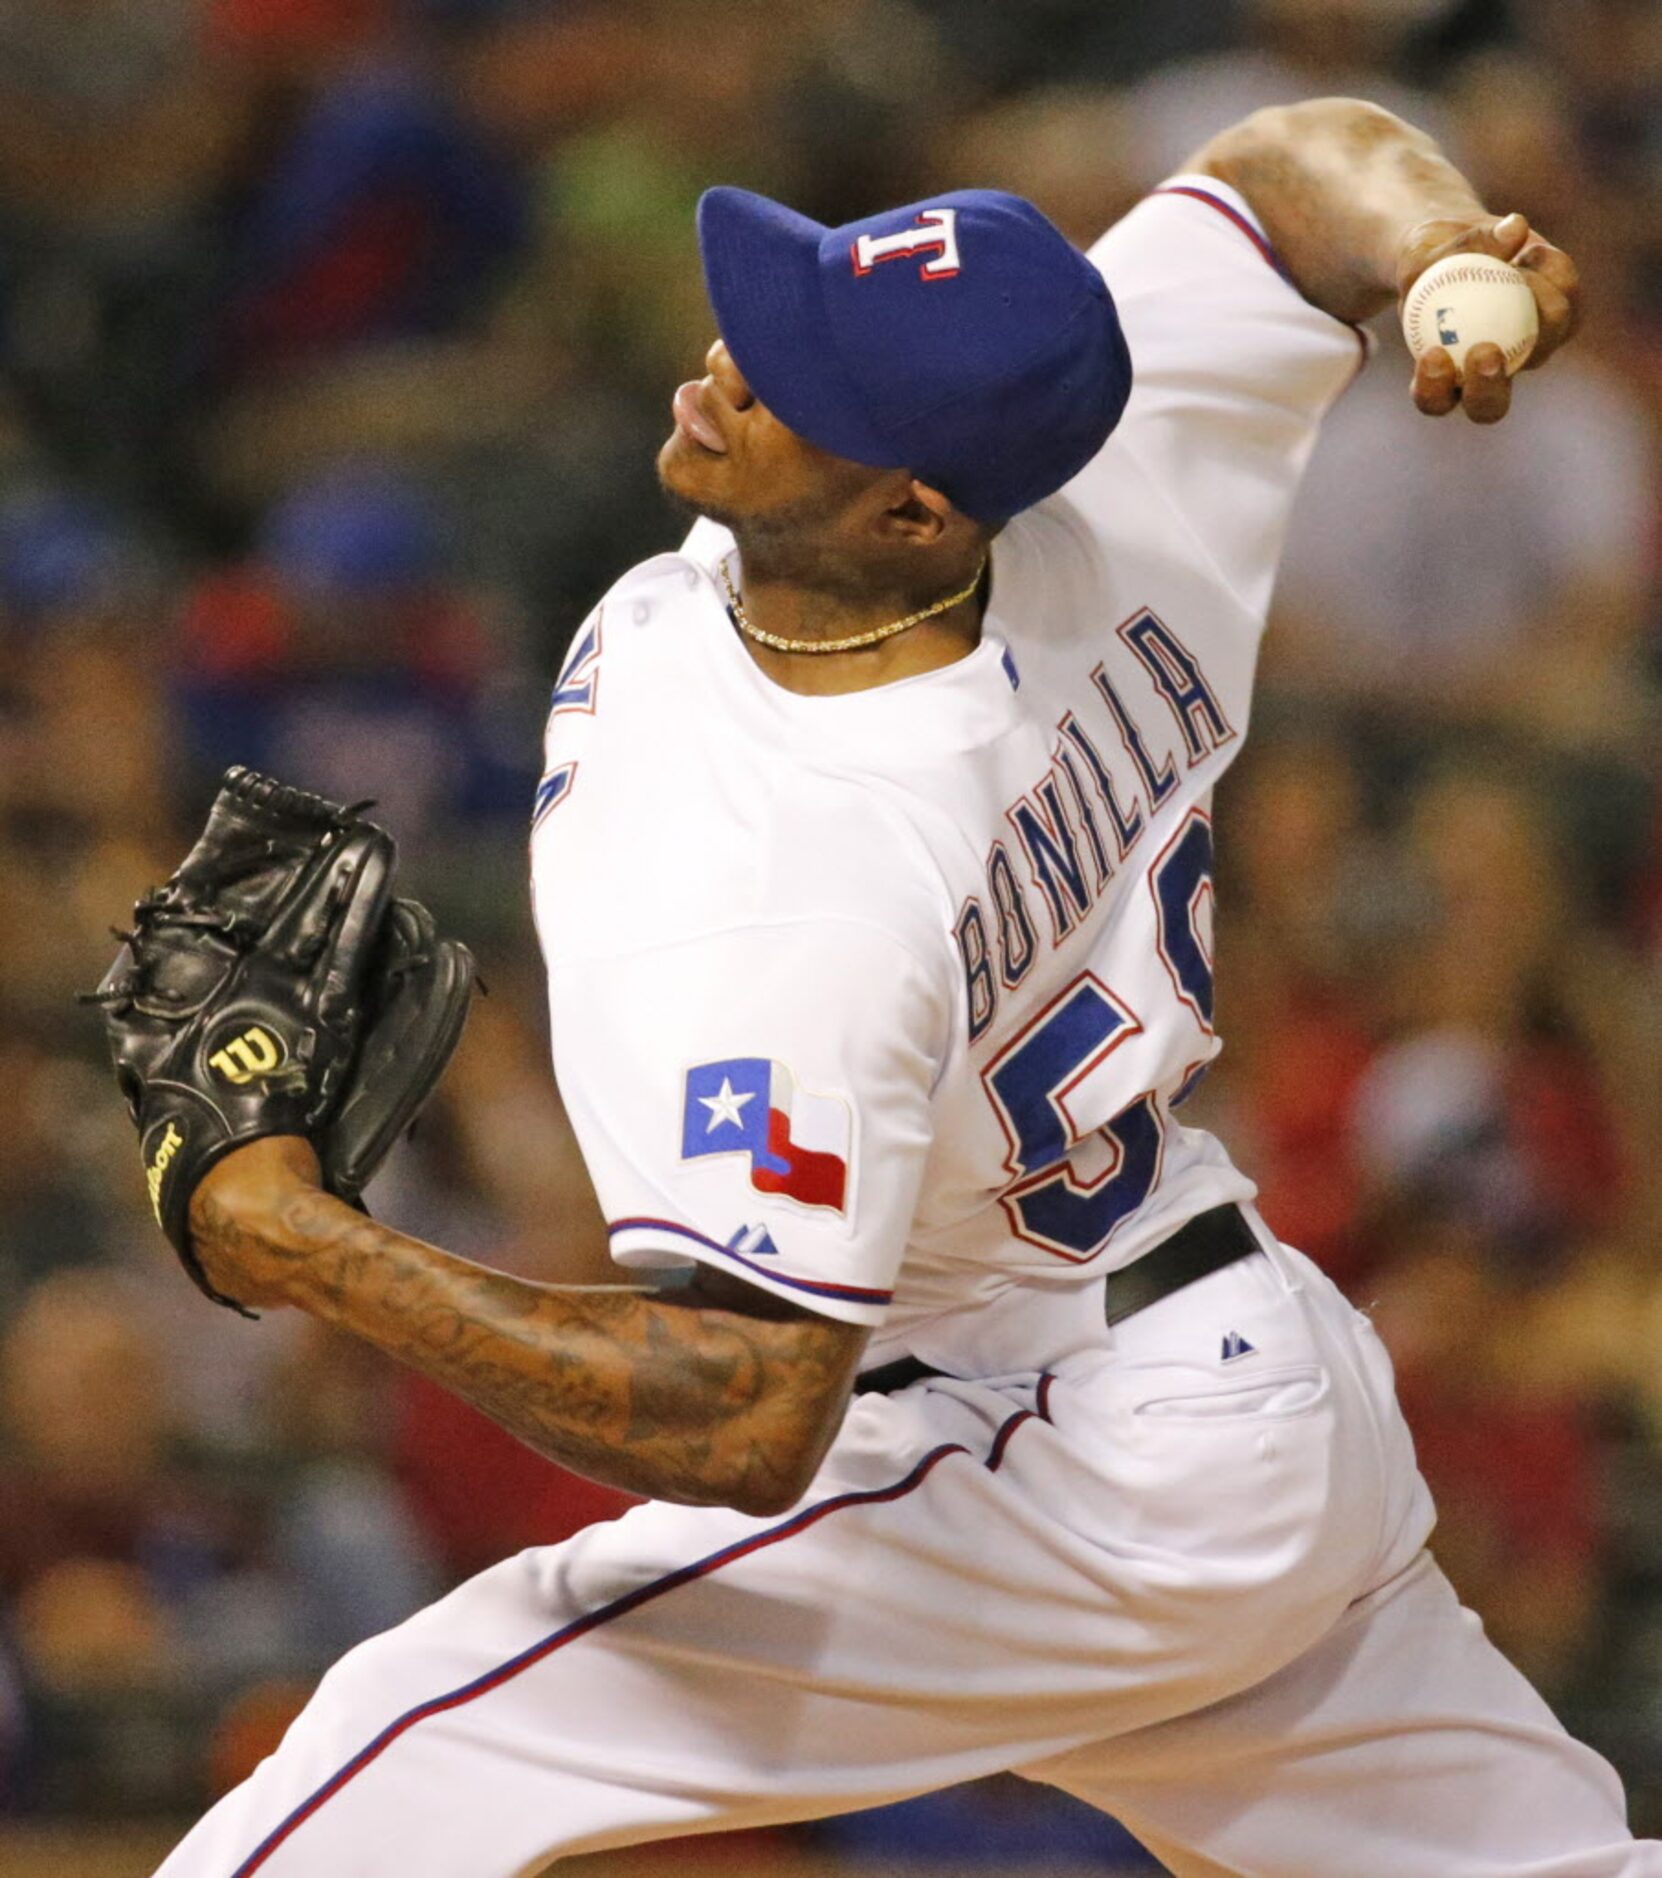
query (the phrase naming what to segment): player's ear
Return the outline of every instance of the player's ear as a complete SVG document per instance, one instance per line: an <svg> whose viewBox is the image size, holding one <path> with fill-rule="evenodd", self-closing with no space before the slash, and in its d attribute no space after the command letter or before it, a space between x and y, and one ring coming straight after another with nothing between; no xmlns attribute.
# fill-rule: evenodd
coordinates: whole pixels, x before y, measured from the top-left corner
<svg viewBox="0 0 1662 1878"><path fill-rule="evenodd" d="M943 493L914 478L904 478L890 496L883 511L883 523L890 536L928 546L941 539L961 518L951 502Z"/></svg>

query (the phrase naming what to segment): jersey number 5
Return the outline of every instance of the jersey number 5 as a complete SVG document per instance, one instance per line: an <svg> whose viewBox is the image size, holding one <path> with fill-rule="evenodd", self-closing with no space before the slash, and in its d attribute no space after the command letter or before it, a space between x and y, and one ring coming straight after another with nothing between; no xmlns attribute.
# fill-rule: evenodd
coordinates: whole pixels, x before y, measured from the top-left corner
<svg viewBox="0 0 1662 1878"><path fill-rule="evenodd" d="M1039 1013L983 1071L983 1081L1009 1141L1008 1170L1014 1177L1001 1199L1017 1236L1071 1262L1084 1262L1099 1252L1117 1227L1143 1204L1158 1179L1164 1143L1164 1120L1155 1091L1144 1092L1099 1127L1073 1109L1090 1103L1084 1086L1113 1051L1143 1028L1136 1017L1092 972L1085 972ZM1213 1007L1212 970L1198 927L1199 910L1210 889L1212 849L1209 823L1194 810L1169 844L1149 879L1158 914L1160 948L1179 996L1210 1036ZM1073 1164L1073 1155L1095 1134L1105 1163L1093 1174Z"/></svg>

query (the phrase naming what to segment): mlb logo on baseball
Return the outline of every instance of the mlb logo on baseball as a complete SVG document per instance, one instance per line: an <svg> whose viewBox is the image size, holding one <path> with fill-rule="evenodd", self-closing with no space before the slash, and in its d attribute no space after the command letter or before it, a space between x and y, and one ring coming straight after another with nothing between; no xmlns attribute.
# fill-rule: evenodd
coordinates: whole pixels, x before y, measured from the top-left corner
<svg viewBox="0 0 1662 1878"><path fill-rule="evenodd" d="M848 1105L836 1096L817 1094L798 1087L787 1065L763 1058L724 1059L694 1067L687 1072L682 1125L682 1159L742 1153L749 1157L751 1185L758 1191L790 1198L805 1206L845 1211L851 1153L852 1119Z"/></svg>

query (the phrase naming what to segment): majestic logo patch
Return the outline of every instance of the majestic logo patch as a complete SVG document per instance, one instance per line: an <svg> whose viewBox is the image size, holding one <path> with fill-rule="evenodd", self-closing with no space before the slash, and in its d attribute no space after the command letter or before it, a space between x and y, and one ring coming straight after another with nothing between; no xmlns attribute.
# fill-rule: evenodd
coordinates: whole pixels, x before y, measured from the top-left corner
<svg viewBox="0 0 1662 1878"><path fill-rule="evenodd" d="M750 1159L750 1182L757 1191L787 1197L807 1206L845 1211L852 1130L850 1110L839 1097L815 1094L797 1087L787 1066L762 1058L724 1059L694 1067L687 1072L682 1125L682 1159L741 1153Z"/></svg>
<svg viewBox="0 0 1662 1878"><path fill-rule="evenodd" d="M169 1166L183 1144L183 1138L175 1122L170 1120L160 1140L148 1157L146 1167L146 1186L153 1212L159 1225L162 1221L160 1199L163 1182Z"/></svg>
<svg viewBox="0 0 1662 1878"><path fill-rule="evenodd" d="M1223 1334L1220 1361L1227 1363L1255 1353L1257 1348L1238 1332L1230 1331Z"/></svg>
<svg viewBox="0 0 1662 1878"><path fill-rule="evenodd" d="M851 253L855 275L866 276L879 264L893 259L931 255L919 268L920 279L928 281L952 278L961 270L956 235L956 209L947 208L921 210L915 225L888 235L861 234L852 244Z"/></svg>
<svg viewBox="0 0 1662 1878"><path fill-rule="evenodd" d="M255 1024L229 1039L208 1057L209 1066L227 1081L239 1086L247 1084L259 1076L267 1075L281 1067L287 1054L282 1041L265 1027Z"/></svg>
<svg viewBox="0 0 1662 1878"><path fill-rule="evenodd" d="M777 1256L778 1249L765 1225L758 1225L739 1227L726 1243L727 1248L745 1257Z"/></svg>

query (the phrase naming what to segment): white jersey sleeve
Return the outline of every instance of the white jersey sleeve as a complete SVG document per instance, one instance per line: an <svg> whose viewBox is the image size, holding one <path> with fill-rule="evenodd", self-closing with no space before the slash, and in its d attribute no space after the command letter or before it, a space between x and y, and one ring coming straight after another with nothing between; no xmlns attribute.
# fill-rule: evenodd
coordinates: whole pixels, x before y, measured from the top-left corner
<svg viewBox="0 0 1662 1878"><path fill-rule="evenodd" d="M550 985L556 1073L611 1232L612 1255L624 1266L665 1270L698 1260L832 1318L873 1326L883 1319L910 1228L931 1136L931 1096L951 1031L950 987L886 931L853 919L819 918L727 929L613 957L552 964Z"/></svg>
<svg viewBox="0 0 1662 1878"><path fill-rule="evenodd" d="M1134 388L1111 453L1129 452L1235 597L1261 620L1268 606L1291 506L1321 418L1367 357L1364 335L1305 301L1287 277L1247 201L1229 185L1206 175L1179 175L1140 202L1089 250L1115 297L1132 358ZM1069 487L1076 504L1089 516L1094 492L1110 503L1114 486L1104 454Z"/></svg>

